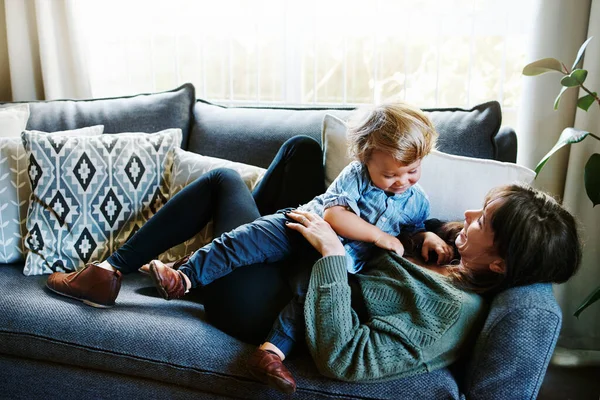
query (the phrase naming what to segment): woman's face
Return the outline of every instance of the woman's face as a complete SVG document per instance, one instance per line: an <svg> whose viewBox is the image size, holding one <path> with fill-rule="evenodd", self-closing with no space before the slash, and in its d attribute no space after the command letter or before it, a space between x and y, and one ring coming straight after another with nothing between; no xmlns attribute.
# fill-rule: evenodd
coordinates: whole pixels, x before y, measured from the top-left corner
<svg viewBox="0 0 600 400"><path fill-rule="evenodd" d="M494 233L491 226L491 219L495 211L501 204L501 200L494 200L487 204L484 209L476 210L467 210L465 213L465 225L457 237L455 243L460 254L462 267L473 269L488 268L498 272L503 272L500 270L496 270L500 264L503 268L504 263L502 259L498 254L494 246Z"/></svg>

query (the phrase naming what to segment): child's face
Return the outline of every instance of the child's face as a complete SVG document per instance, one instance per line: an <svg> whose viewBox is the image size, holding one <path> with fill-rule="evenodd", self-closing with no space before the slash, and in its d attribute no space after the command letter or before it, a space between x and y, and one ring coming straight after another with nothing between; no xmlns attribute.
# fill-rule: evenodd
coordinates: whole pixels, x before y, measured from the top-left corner
<svg viewBox="0 0 600 400"><path fill-rule="evenodd" d="M420 159L410 165L406 165L398 162L390 155L378 150L373 151L369 160L366 164L371 180L375 186L387 192L398 194L403 193L420 179L421 173L421 161Z"/></svg>

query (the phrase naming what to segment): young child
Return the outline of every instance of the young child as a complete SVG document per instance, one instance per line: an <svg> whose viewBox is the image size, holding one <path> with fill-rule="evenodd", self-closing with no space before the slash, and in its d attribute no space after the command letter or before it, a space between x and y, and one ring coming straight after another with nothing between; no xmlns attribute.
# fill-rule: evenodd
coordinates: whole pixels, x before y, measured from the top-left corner
<svg viewBox="0 0 600 400"><path fill-rule="evenodd" d="M321 215L343 240L347 254L349 274L359 272L375 246L403 254L404 248L397 237L401 232L410 234L413 240L422 244L423 254L436 253L440 264L450 261L452 250L445 242L432 232L426 232L424 223L429 213L429 202L423 190L416 184L421 174L421 161L434 147L437 134L432 124L421 110L403 103L390 103L368 108L349 124L348 135L351 152L356 159L342 171L326 192L298 209ZM167 299L180 297L191 288L205 285L242 266L265 262L304 260L308 257L316 259L320 256L301 235L285 226L290 220L286 216L286 211L262 217L223 235L197 251L174 272L157 260L150 262L150 273L160 293ZM297 341L303 339L304 325L303 304L311 272L304 270L294 276L293 282L295 297L282 311L265 341L252 355L248 363L251 373L258 379L286 393L295 391L295 380L282 363Z"/></svg>

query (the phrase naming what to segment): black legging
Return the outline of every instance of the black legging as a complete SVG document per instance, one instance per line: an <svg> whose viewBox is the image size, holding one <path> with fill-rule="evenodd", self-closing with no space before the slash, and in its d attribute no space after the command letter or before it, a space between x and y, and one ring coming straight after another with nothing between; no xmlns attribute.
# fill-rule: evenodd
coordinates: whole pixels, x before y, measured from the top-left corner
<svg viewBox="0 0 600 400"><path fill-rule="evenodd" d="M313 138L298 135L283 144L261 182L252 195L236 172L226 169L216 169L205 174L189 185L171 199L124 245L108 258L108 262L124 273L132 272L171 247L188 239L201 230L212 217L214 235L218 236L259 217L287 207L294 207L307 202L324 191L324 174L321 147ZM202 288L205 308L208 317L214 325L229 334L251 343L259 343L265 338L278 314L292 297L284 276L284 269L277 264L256 264L238 270Z"/></svg>

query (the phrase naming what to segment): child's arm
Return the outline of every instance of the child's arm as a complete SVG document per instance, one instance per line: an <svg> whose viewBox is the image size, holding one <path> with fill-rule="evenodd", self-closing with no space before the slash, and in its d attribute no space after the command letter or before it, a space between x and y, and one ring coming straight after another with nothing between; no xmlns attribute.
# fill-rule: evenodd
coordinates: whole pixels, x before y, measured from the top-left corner
<svg viewBox="0 0 600 400"><path fill-rule="evenodd" d="M337 234L348 239L372 243L381 248L394 251L400 255L404 255L404 248L400 241L395 237L386 233L377 227L364 220L354 213L341 206L334 206L325 210L323 219L328 222Z"/></svg>
<svg viewBox="0 0 600 400"><path fill-rule="evenodd" d="M429 260L429 252L434 251L437 255L437 265L448 264L452 260L454 249L449 245L436 234L428 231L422 231L414 234L413 239L417 242L422 242L421 253L423 258L427 263Z"/></svg>

